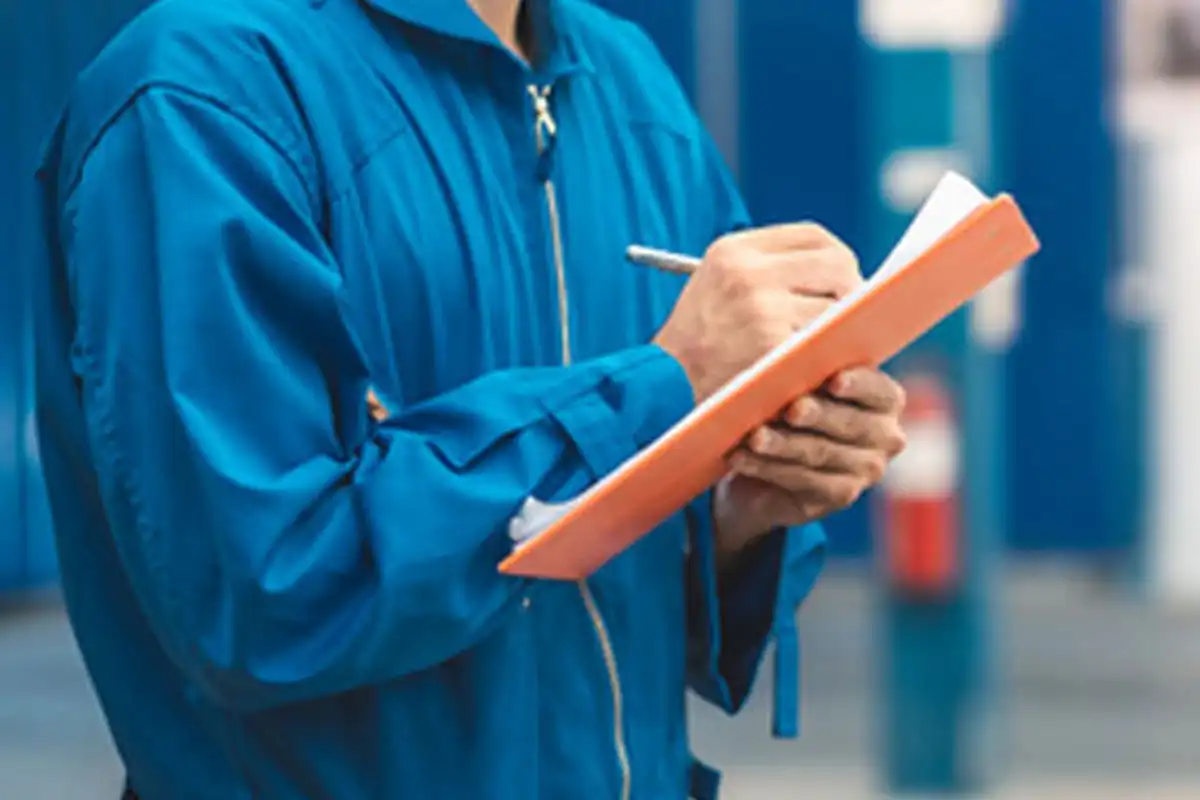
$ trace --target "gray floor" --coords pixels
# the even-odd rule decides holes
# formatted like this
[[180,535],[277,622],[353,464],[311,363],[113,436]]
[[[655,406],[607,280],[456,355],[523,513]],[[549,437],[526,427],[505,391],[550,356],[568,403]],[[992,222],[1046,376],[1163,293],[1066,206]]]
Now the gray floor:
[[[1003,653],[1009,668],[1009,689],[1005,696],[1008,753],[1006,779],[996,795],[1024,800],[1184,800],[1200,800],[1200,614],[1158,613],[1059,569],[1018,573],[1005,584]],[[705,758],[726,768],[728,793],[735,800],[775,800],[800,797],[842,800],[872,797],[871,601],[861,577],[829,574],[801,618],[805,634],[804,738],[796,743],[772,742],[767,735],[766,691],[755,697],[745,715],[729,720],[698,704],[693,710],[697,749]],[[115,797],[120,773],[61,613],[52,605],[0,609],[0,797],[28,800],[102,800]]]
[[119,796],[120,774],[103,722],[63,616],[54,605],[42,603],[19,607],[0,607],[0,798],[30,800],[110,800]]
[[[1026,800],[1102,800],[1197,800],[1200,796],[1200,613],[1158,613],[1077,574],[1057,569],[1018,572],[1007,581],[1004,593],[1002,651],[1008,673],[1004,704],[1007,756],[1002,765],[1005,778],[996,794]],[[696,737],[700,752],[728,766],[734,800],[794,797],[847,798],[872,796],[872,649],[871,598],[860,579],[830,575],[801,615],[805,646],[804,737],[797,745],[766,740],[766,693],[759,694],[745,719],[725,720],[698,709]]]

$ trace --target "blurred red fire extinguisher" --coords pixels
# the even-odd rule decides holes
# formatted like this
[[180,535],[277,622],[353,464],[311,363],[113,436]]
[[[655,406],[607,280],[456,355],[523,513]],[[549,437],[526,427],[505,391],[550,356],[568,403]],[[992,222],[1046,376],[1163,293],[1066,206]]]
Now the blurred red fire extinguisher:
[[903,421],[908,443],[906,449],[891,463],[882,485],[881,541],[886,575],[892,587],[905,594],[927,597],[944,596],[956,587],[959,575],[960,544],[959,491],[959,432],[949,393],[941,380],[934,375],[914,375],[901,380],[908,396]]

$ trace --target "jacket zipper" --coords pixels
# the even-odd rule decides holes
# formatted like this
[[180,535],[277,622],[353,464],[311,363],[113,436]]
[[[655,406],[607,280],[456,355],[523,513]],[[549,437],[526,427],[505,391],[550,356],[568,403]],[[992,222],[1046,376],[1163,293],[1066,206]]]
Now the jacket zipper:
[[[624,731],[623,694],[617,662],[609,631],[587,580],[583,578],[577,585],[599,643],[608,675],[613,700],[613,742],[622,777],[620,800],[630,800],[632,775],[628,751]],[[568,295],[559,211],[553,177],[547,171],[542,182],[549,218],[556,278],[559,313],[562,364],[567,367],[572,362]],[[535,115],[535,131],[538,154],[542,157],[557,135],[557,126],[550,109],[551,86],[540,87],[532,85],[528,87]]]

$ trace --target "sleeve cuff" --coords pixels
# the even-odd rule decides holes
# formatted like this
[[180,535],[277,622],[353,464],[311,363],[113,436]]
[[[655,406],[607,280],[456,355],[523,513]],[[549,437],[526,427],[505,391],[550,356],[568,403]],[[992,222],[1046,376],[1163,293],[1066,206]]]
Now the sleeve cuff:
[[608,387],[612,395],[611,400],[623,418],[630,420],[630,433],[638,449],[647,446],[681,420],[695,408],[695,394],[688,377],[681,364],[658,345],[650,344],[633,350],[633,364],[614,372]]
[[618,353],[603,359],[605,376],[595,391],[576,397],[552,413],[572,441],[595,478],[606,475],[634,454],[651,443],[688,414],[695,406],[692,387],[682,367],[672,356],[656,345],[646,345]]
[[730,575],[718,576],[709,494],[688,509],[693,539],[689,581],[689,679],[696,692],[728,713],[737,713],[744,704],[754,684],[768,643],[774,641],[776,658],[772,733],[778,738],[794,738],[799,733],[799,637],[795,620],[796,610],[810,592],[823,566],[825,553],[824,531],[816,524],[778,531],[761,539]]

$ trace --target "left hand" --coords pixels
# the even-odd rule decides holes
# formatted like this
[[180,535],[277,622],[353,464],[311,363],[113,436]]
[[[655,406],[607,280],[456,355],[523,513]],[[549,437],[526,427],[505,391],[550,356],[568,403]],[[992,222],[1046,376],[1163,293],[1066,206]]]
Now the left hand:
[[889,462],[905,448],[905,438],[899,421],[905,400],[902,386],[876,369],[861,368],[846,371],[832,378],[820,391],[804,397],[790,406],[779,421],[754,431],[730,458],[731,473],[720,493],[715,510],[719,551],[735,552],[773,528],[809,523],[852,505],[865,490],[880,480]]

